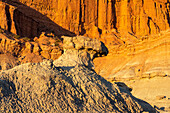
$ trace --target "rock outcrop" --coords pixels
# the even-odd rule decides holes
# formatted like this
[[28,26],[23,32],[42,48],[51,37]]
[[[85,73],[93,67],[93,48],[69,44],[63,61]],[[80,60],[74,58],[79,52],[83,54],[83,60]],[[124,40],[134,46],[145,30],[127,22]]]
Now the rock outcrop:
[[3,1],[0,1],[0,12],[1,10],[0,19],[1,19],[0,23],[0,27],[8,31],[18,35],[22,37],[28,37],[33,39],[34,37],[38,37],[40,36],[42,32],[50,32],[54,33],[59,37],[63,35],[74,36],[74,33],[72,33],[58,25],[51,20],[49,18],[35,10],[27,6],[16,0],[7,0]]
[[94,66],[92,60],[97,56],[107,55],[108,53],[108,51],[104,44],[98,40],[89,38],[89,37],[80,36],[74,37],[69,37],[63,36],[63,46],[64,52],[62,56],[58,59],[54,61],[55,66],[59,66],[64,68],[64,67],[68,68],[69,67],[71,68],[76,66],[77,64],[86,66],[90,69],[94,69]]
[[41,63],[31,63],[23,64],[12,69],[1,72],[0,73],[0,112],[143,112],[141,111],[156,112],[150,105],[145,102],[140,101],[132,96],[130,95],[129,91],[125,90],[121,90],[116,84],[112,84],[94,72],[83,66],[77,66],[70,70],[63,70],[59,67],[55,67],[51,61],[47,60]]
[[0,70],[7,70],[12,68],[18,65],[19,63],[17,59],[17,58],[12,55],[8,53],[9,54],[0,54]]
[[0,70],[8,69],[13,67],[21,63],[25,63],[29,62],[36,63],[41,62],[44,58],[47,59],[52,59],[54,60],[63,54],[62,53],[61,40],[60,40],[55,36],[54,36],[51,34],[42,33],[40,36],[40,37],[35,38],[34,37],[35,41],[30,41],[30,39],[26,37],[19,37],[16,35],[9,33],[8,33],[2,29],[0,29],[2,33],[0,33]]
[[[42,0],[2,0],[0,3],[0,27],[6,30],[5,32],[12,32],[11,34],[4,33],[0,28],[0,70],[5,70],[13,67],[21,63],[34,62],[40,62],[44,59],[54,59],[54,63],[51,61],[35,64],[25,64],[12,69],[0,73],[0,105],[2,112],[33,112],[51,112],[55,111],[64,112],[85,112],[89,111],[100,112],[141,112],[143,107],[147,111],[154,112],[152,108],[144,103],[140,104],[141,101],[134,99],[131,94],[127,92],[128,88],[123,89],[123,94],[115,84],[111,87],[110,83],[106,81],[95,73],[94,70],[99,74],[105,77],[112,82],[117,82],[122,81],[132,86],[132,93],[141,99],[145,99],[153,104],[153,101],[158,102],[152,98],[161,97],[165,97],[159,101],[167,104],[165,109],[169,109],[169,101],[170,95],[169,91],[170,59],[169,40],[170,32],[165,30],[169,29],[170,23],[170,0]],[[109,49],[109,54],[102,58],[95,59],[93,65],[93,59],[97,56],[101,56],[107,54]],[[164,109],[159,102],[155,106],[156,109]],[[108,48],[108,51],[104,45],[100,41],[104,42]],[[118,82],[118,86],[125,86]],[[62,45],[61,40],[61,36],[64,40]],[[148,106],[147,110],[142,106]],[[75,36],[77,35],[85,35],[83,36]],[[94,38],[93,40],[87,37]],[[55,104],[53,99],[56,99]],[[63,46],[64,51],[61,50]],[[168,101],[161,101],[166,99]],[[94,87],[93,90],[90,86]],[[31,106],[29,109],[27,106]]]
[[[170,5],[169,0],[96,0],[76,0],[72,1],[68,0],[55,0],[57,1],[51,0],[38,1],[26,0],[6,0],[7,5],[3,2],[1,2],[1,9],[0,7],[1,15],[1,20],[0,26],[6,29],[21,35],[22,36],[34,37],[35,35],[40,33],[44,30],[52,29],[52,25],[57,24],[66,29],[76,34],[80,34],[84,35],[85,34],[91,37],[99,37],[100,33],[105,33],[105,31],[111,31],[115,29],[119,32],[128,32],[138,36],[145,36],[145,35],[158,33],[160,31],[165,30],[169,28],[170,21],[169,12],[170,8],[169,7]],[[70,34],[59,27],[57,27],[53,30],[59,34]],[[26,5],[34,9],[33,10],[23,5]],[[49,19],[45,18],[43,15],[46,15]],[[50,22],[49,20],[50,18],[54,23]],[[43,14],[36,13],[35,12],[37,11]],[[60,32],[55,31],[55,29],[59,30]]]

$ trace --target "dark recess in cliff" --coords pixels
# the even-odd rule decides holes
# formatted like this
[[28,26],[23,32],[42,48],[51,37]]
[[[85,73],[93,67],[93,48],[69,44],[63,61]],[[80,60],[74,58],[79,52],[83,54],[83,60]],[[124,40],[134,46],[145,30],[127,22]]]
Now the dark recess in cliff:
[[10,33],[11,29],[11,25],[12,23],[11,16],[9,10],[9,6],[7,4],[5,7],[6,18],[8,27],[7,29]]
[[[51,20],[49,18],[35,10],[19,2],[15,2],[7,1],[7,4],[5,10],[6,10],[6,14],[8,29],[6,30],[11,31],[11,24],[13,20],[15,25],[14,27],[16,30],[17,35],[20,35],[22,37],[28,37],[32,39],[35,37],[39,37],[40,36],[42,32],[48,32],[53,33],[60,38],[62,35],[71,36],[75,36],[75,34],[74,33],[67,30],[58,25]],[[10,6],[15,6],[16,8],[13,13],[13,18],[11,18],[11,15],[9,10]]]

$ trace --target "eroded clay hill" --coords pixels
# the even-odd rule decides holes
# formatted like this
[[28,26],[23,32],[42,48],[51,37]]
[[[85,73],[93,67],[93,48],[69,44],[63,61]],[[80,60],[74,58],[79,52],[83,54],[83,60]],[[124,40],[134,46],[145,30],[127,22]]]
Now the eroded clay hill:
[[[0,70],[5,70],[0,73],[1,79],[0,83],[1,91],[0,100],[1,98],[1,110],[5,112],[10,112],[14,111],[18,112],[51,112],[55,111],[64,112],[85,112],[90,111],[99,112],[103,111],[128,112],[136,112],[147,111],[152,112],[156,111],[151,107],[157,108],[155,109],[170,112],[170,102],[169,82],[170,68],[170,49],[170,36],[169,28],[170,22],[170,4],[169,0],[54,0],[4,0],[0,2],[0,27],[6,30],[7,34],[0,33]],[[136,97],[149,102],[152,106],[136,99],[127,91],[127,87],[124,89],[125,84],[120,82],[124,82],[133,89],[132,92]],[[40,62],[44,59],[52,59],[56,61],[50,61],[39,63],[24,64],[7,71],[18,64],[29,62]],[[114,83],[119,84],[113,86],[95,73],[93,69],[100,75]],[[95,39],[93,40],[90,38],[97,38],[105,43],[107,49],[103,43]],[[123,92],[119,91],[119,86],[123,87]],[[97,56],[105,56],[105,57],[93,59]],[[85,35],[90,37],[80,36],[74,35]],[[17,35],[10,34],[9,31]],[[17,38],[18,34],[22,37]],[[63,43],[61,42],[61,38],[63,38]],[[62,35],[68,35],[63,37]]]
[[105,56],[108,52],[105,46],[100,41],[86,37],[80,36],[82,37],[63,37],[63,44],[64,52],[62,56],[58,59],[53,62],[52,60],[45,60],[40,63],[28,63],[20,65],[8,70],[0,71],[0,112],[136,112],[141,112],[145,111],[150,112],[157,112],[154,108],[146,102],[136,98],[132,96],[129,88],[120,85],[116,85],[120,83],[113,84],[109,82],[99,75],[97,75],[93,69],[93,64],[92,60],[98,53],[100,57],[100,55],[105,54]]
[[0,111],[3,112],[133,112],[135,113],[145,111],[152,112],[156,112],[149,104],[145,102],[135,98],[131,95],[128,89],[119,87],[115,84],[112,84],[94,72],[83,65],[79,64],[68,70],[64,70],[60,67],[56,67],[51,60],[47,61],[47,60],[41,63],[31,63],[23,64],[12,69],[0,72]]
[[[48,30],[54,28],[55,24],[60,32],[58,32],[54,29],[52,30],[60,34],[66,33],[65,34],[71,35],[67,30],[68,30],[76,34],[82,34],[82,35],[86,34],[90,36],[90,37],[94,37],[98,38],[100,34],[103,34],[107,32],[111,32],[116,30],[123,33],[125,32],[134,35],[139,36],[143,36],[157,33],[160,31],[165,30],[169,28],[170,19],[169,14],[170,7],[169,0],[76,0],[72,1],[68,0],[24,0],[6,0],[1,3],[0,9],[1,13],[0,19],[1,18],[0,26],[14,33],[20,34],[21,36],[27,35],[28,37],[32,37],[38,34],[43,30]],[[66,30],[63,30],[61,27],[65,28]]]

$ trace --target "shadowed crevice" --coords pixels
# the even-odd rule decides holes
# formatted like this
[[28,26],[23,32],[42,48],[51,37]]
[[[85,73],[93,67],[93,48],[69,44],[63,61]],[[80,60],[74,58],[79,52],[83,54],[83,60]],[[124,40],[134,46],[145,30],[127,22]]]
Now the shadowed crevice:
[[[20,35],[22,37],[28,37],[32,39],[35,37],[39,37],[40,36],[42,32],[51,33],[53,33],[60,38],[60,37],[64,35],[69,36],[74,36],[76,35],[72,32],[63,28],[55,23],[50,19],[46,16],[40,13],[34,9],[25,5],[20,2],[16,1],[7,0],[5,1],[1,1],[4,2],[9,5],[5,8],[7,16],[8,23],[7,23],[9,27],[8,26],[8,31],[11,31],[11,24],[13,20],[14,22],[14,26],[16,30],[17,35]],[[9,11],[9,9],[10,5],[14,7],[15,7],[15,9],[13,13],[13,18],[10,17],[12,17]]]
[[7,4],[5,7],[5,11],[7,23],[7,28],[8,26],[7,31],[11,32],[9,31],[11,31],[11,27],[12,23],[11,16],[9,10],[9,6]]

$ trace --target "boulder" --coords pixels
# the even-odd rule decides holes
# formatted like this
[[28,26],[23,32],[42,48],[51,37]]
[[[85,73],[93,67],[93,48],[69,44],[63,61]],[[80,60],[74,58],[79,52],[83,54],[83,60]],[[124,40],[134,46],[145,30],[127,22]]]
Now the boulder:
[[92,61],[95,57],[95,56],[105,54],[105,56],[108,52],[107,49],[104,45],[103,43],[96,39],[90,39],[92,38],[82,36],[72,37],[63,36],[63,44],[64,54],[58,59],[54,61],[55,66],[66,67],[66,68],[71,67],[69,68],[76,66],[77,64],[86,66],[91,69],[94,69],[94,65]]

